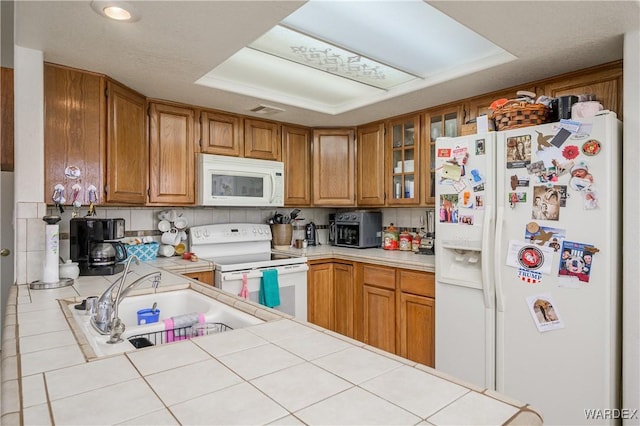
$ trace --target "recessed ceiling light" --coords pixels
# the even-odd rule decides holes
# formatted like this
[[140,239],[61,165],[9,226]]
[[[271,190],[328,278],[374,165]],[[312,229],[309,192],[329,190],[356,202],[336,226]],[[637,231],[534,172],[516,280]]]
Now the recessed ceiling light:
[[91,2],[92,9],[102,16],[122,22],[133,22],[139,20],[140,16],[137,12],[134,6],[126,2],[114,1],[95,0]]

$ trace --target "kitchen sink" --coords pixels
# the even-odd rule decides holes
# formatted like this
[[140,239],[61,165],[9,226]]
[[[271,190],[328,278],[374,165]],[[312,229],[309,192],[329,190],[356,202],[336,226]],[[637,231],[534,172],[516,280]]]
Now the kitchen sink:
[[[227,331],[265,322],[247,313],[243,312],[191,289],[180,290],[126,297],[119,305],[119,316],[125,325],[125,330],[122,336],[123,342],[112,344],[108,344],[109,335],[102,335],[95,330],[90,323],[90,316],[85,314],[85,311],[74,309],[73,304],[69,305],[73,318],[97,357],[116,354],[142,347],[180,340],[186,337],[192,337],[190,328],[174,332],[169,331],[171,338],[167,339],[168,334],[163,320],[182,315],[194,313],[202,314],[205,323],[196,325],[198,335],[209,334],[213,332]],[[151,308],[155,302],[160,312],[158,322],[138,325],[137,310]],[[134,338],[131,343],[128,338]]]

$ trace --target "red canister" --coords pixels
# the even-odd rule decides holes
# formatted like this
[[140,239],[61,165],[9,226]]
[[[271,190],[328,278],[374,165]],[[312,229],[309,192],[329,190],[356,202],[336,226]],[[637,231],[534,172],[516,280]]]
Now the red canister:
[[406,230],[405,230],[400,233],[399,238],[399,250],[404,251],[411,251],[412,249],[412,235]]

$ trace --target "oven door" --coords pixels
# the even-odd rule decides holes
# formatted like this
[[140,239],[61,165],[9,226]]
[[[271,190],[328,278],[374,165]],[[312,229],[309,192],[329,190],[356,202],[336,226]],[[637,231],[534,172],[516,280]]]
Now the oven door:
[[336,240],[335,245],[345,247],[360,247],[360,224],[356,223],[346,224],[336,223]]
[[260,284],[262,276],[262,269],[276,269],[278,272],[278,284],[280,292],[280,306],[273,308],[293,316],[297,319],[307,322],[307,275],[308,267],[306,263],[288,265],[238,271],[223,272],[216,270],[215,277],[215,287],[232,294],[238,296],[242,289],[243,274],[247,274],[247,285],[250,300],[259,303]]

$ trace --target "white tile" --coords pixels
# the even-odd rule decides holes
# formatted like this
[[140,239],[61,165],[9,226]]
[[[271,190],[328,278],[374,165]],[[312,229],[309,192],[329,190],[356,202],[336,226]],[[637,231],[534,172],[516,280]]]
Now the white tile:
[[42,219],[27,219],[26,223],[27,229],[27,236],[26,247],[27,251],[34,251],[43,250],[45,242],[45,223]]
[[313,363],[355,384],[359,384],[363,382],[402,366],[403,364],[365,349],[357,347],[350,347],[352,348],[319,358],[313,361]]
[[352,388],[317,403],[294,413],[306,424],[341,425],[413,425],[421,421],[421,419],[403,409],[359,388]]
[[175,425],[180,425],[170,412],[168,409],[163,409],[120,423],[117,425],[132,425],[147,426],[152,425],[156,426]]
[[127,358],[123,356],[116,356],[53,371],[45,372],[50,400],[55,400],[82,393],[140,377],[139,373],[135,370]]
[[41,321],[31,319],[27,320],[23,320],[24,316],[20,316],[20,334],[21,338],[36,335],[41,335],[52,332],[69,330],[69,327],[67,321],[63,316],[60,318],[49,317],[49,318],[44,317]]
[[17,202],[16,205],[16,210],[15,217],[18,218],[25,219],[30,218],[34,218],[38,217],[38,203],[22,202]]
[[189,226],[196,226],[205,225],[213,223],[213,219],[214,209],[208,208],[201,208],[199,209],[194,209],[193,214],[193,221]]
[[139,417],[145,414],[155,412],[165,407],[142,378],[128,381],[50,402],[55,423],[69,425],[114,424]]
[[23,420],[25,425],[37,425],[41,426],[48,425],[53,425],[53,423],[49,412],[49,408],[47,404],[41,404],[36,406],[26,407],[23,411]]
[[267,344],[268,342],[258,336],[242,329],[224,333],[219,333],[200,337],[191,341],[201,347],[206,351],[216,357]]
[[[235,223],[237,218],[231,214],[230,210],[221,208],[216,208],[213,212],[212,219],[211,223],[216,224],[222,223],[223,224],[231,222],[231,217]],[[241,220],[236,221],[238,222],[242,222]]]
[[155,224],[157,223],[156,215],[152,209],[138,208],[140,209],[130,209],[130,225],[129,230],[136,231],[146,231],[155,230],[156,228]]
[[54,289],[34,290],[30,290],[30,295],[33,303],[45,303],[54,299],[64,299],[79,296],[73,287],[74,286],[61,287],[63,288]]
[[403,228],[411,226],[411,214],[410,209],[397,209],[397,221],[396,225],[397,227],[401,227]]
[[[58,301],[50,299],[46,301],[33,302],[29,301],[28,303],[18,304],[17,309],[18,315],[29,313],[36,315],[40,312],[46,310],[58,310],[60,309]],[[28,285],[22,285],[18,286],[19,290],[19,296],[24,296],[20,293],[25,292],[28,299],[30,300]],[[52,291],[51,289],[46,291]]]
[[163,345],[153,348],[153,350],[147,350],[135,352],[130,352],[126,354],[143,375],[147,375],[191,364],[196,362],[203,361],[210,358],[211,356],[190,341],[182,341]]
[[39,405],[47,402],[47,399],[43,374],[36,374],[31,376],[22,377],[21,381],[22,385],[22,398],[24,407],[29,407]]
[[247,223],[265,223],[261,211],[257,209],[248,209],[246,212],[246,218],[245,218]]
[[27,251],[26,254],[26,281],[30,283],[37,280],[41,280],[43,275],[44,257],[44,251]]
[[276,420],[268,424],[271,426],[293,426],[302,425],[306,424],[304,423],[293,415],[289,415],[282,418]]
[[16,284],[27,284],[27,259],[26,252],[21,252],[15,256],[15,268]]
[[239,383],[243,381],[240,377],[216,360],[211,359],[204,361],[146,376],[146,380],[156,393],[167,406],[174,405]]
[[267,424],[288,414],[284,409],[248,383],[241,383],[213,393],[172,406],[171,410],[181,424],[198,425],[248,425]]
[[41,350],[48,349],[75,344],[76,342],[75,338],[72,332],[68,330],[53,331],[42,334],[33,335],[20,338],[20,352],[24,354]]
[[468,389],[411,367],[403,366],[361,384],[361,387],[401,407],[422,418],[426,418],[469,391]]
[[392,222],[396,228],[399,224],[398,223],[397,210],[399,209],[393,208],[385,208],[387,209],[382,209],[382,221],[383,227],[388,227]]
[[41,218],[46,215],[47,215],[48,209],[46,203],[36,203],[37,205],[37,216]]
[[15,242],[16,246],[15,251],[16,251],[16,255],[21,254],[27,250],[27,219],[15,219]]
[[502,425],[512,416],[518,411],[518,408],[506,404],[490,397],[485,396],[476,392],[470,392],[438,412],[434,415],[428,418],[429,422],[435,425],[458,425],[463,424],[486,425]]
[[272,344],[267,344],[248,349],[242,351],[219,357],[220,362],[226,365],[232,370],[245,379],[248,380],[296,365],[305,361],[287,351]]
[[277,345],[307,360],[311,360],[349,348],[351,345],[346,342],[323,333],[309,333],[300,336],[296,336],[280,340],[278,340]]
[[312,364],[305,363],[254,379],[251,383],[271,398],[292,412],[299,410],[345,390],[353,386],[352,384]]
[[22,376],[27,376],[43,372],[85,363],[85,359],[78,346],[76,344],[67,346],[34,352],[26,354],[22,354],[21,359]]
[[286,319],[273,321],[245,328],[246,330],[259,336],[269,341],[276,341],[293,337],[300,336],[311,333],[316,333],[318,332],[311,328]]

